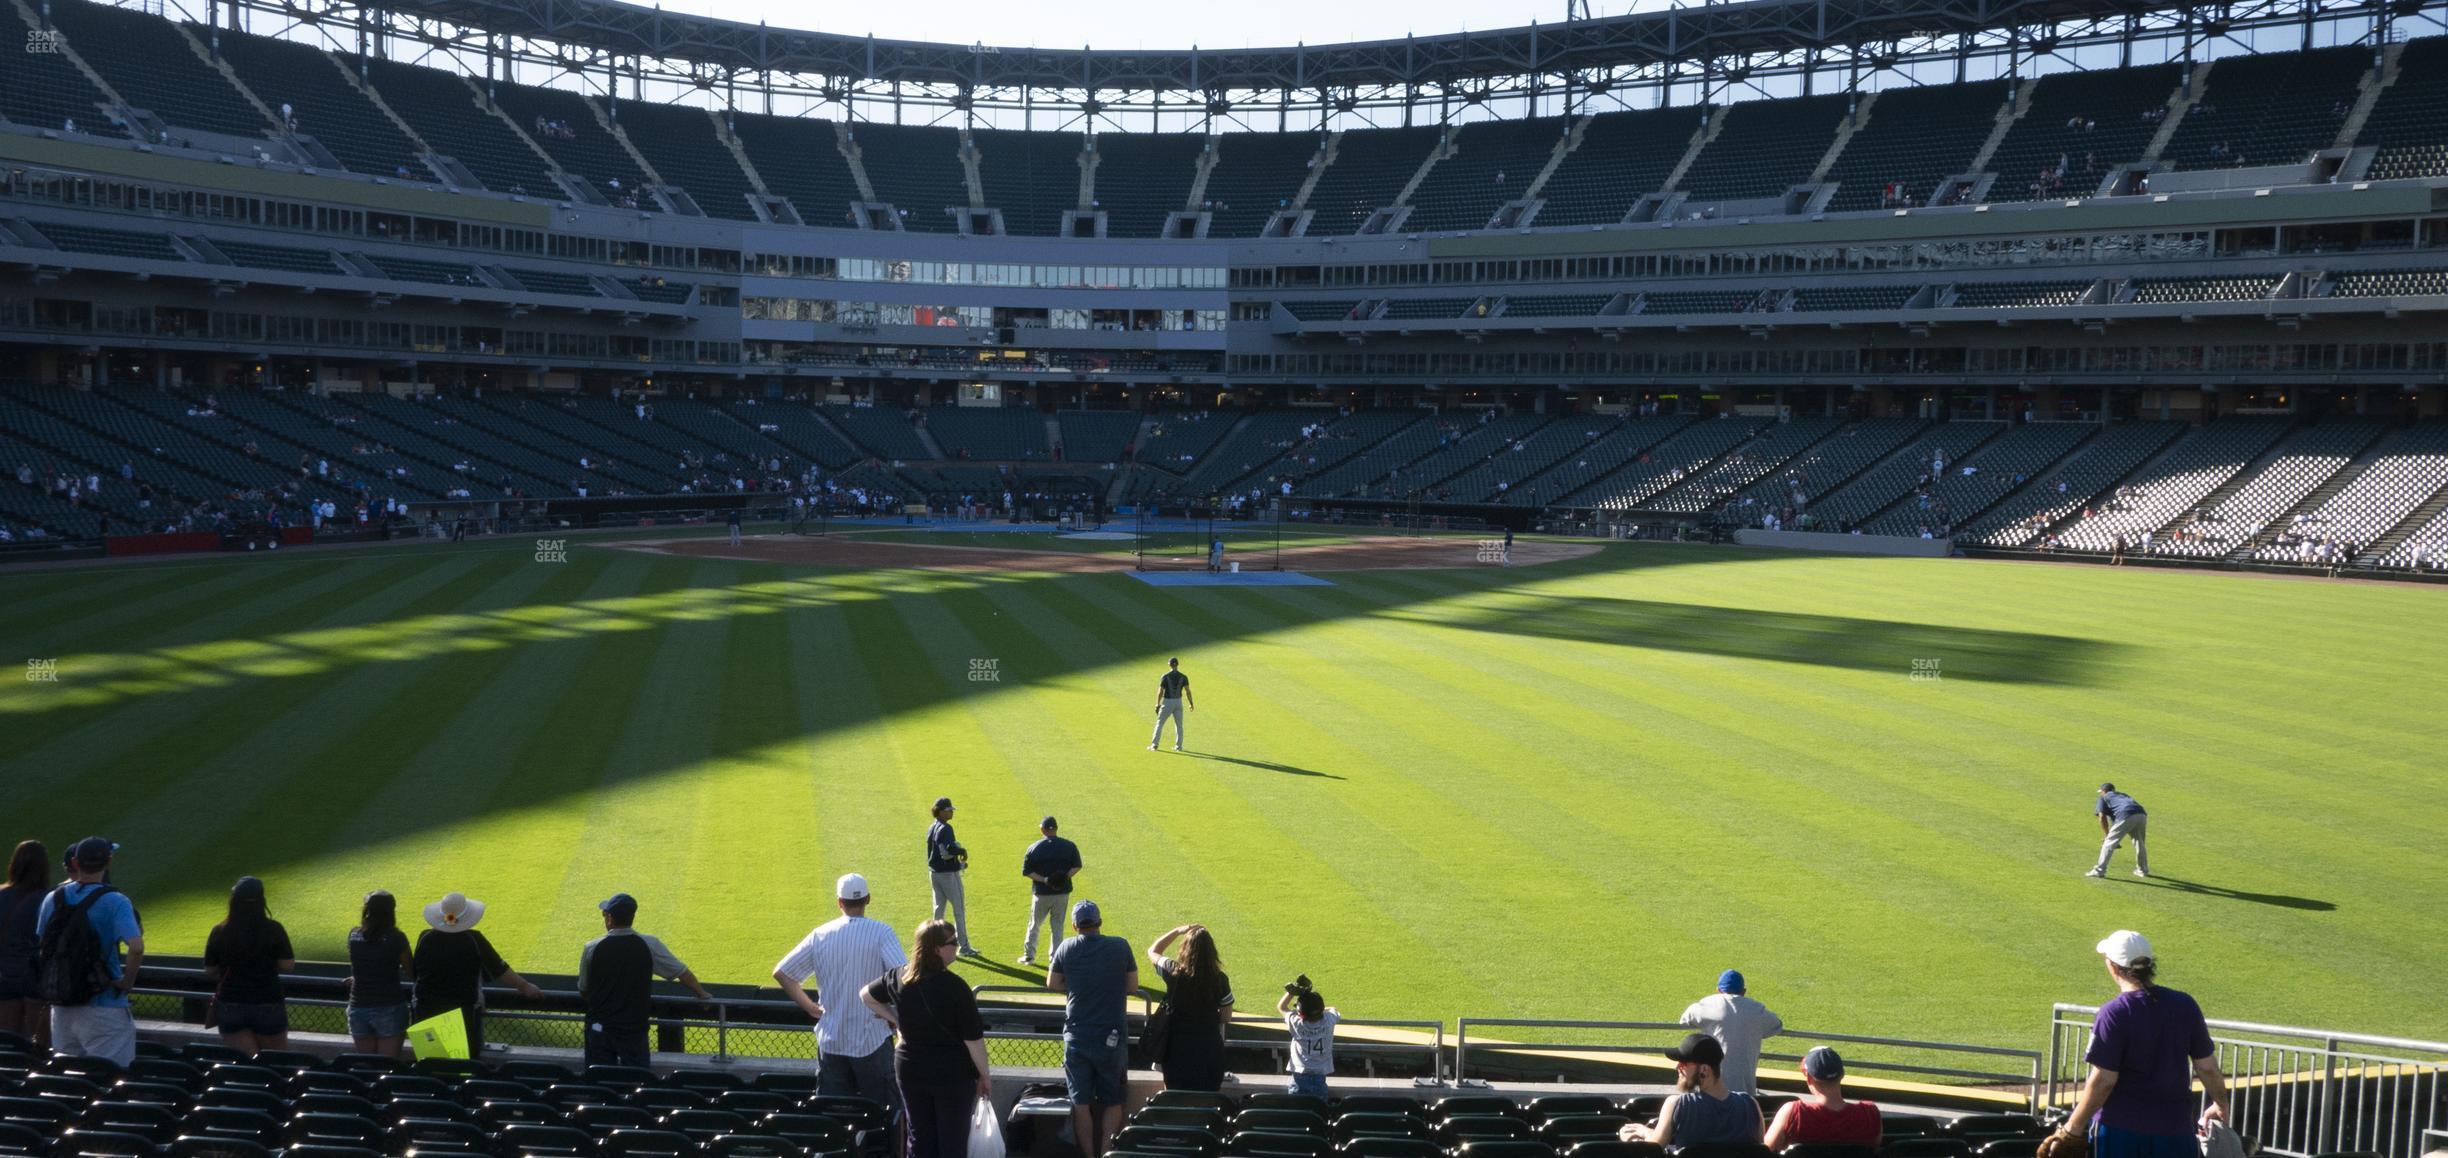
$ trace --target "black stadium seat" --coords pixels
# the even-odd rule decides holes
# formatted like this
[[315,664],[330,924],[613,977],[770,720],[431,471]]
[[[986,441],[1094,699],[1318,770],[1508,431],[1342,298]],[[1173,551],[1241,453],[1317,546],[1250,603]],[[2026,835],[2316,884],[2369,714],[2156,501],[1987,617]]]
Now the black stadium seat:
[[272,1150],[264,1144],[247,1139],[223,1135],[201,1134],[189,1134],[174,1140],[166,1151],[167,1158],[271,1158]]
[[1462,1143],[1457,1150],[1461,1158],[1558,1158],[1558,1148],[1546,1141],[1522,1138],[1474,1139]]
[[539,1125],[520,1123],[503,1126],[498,1132],[501,1152],[509,1158],[523,1158],[528,1155],[593,1155],[596,1149],[596,1140],[584,1131],[564,1126]]
[[753,1117],[793,1108],[802,1100],[780,1092],[748,1088],[737,1088],[722,1091],[716,1095],[716,1103],[719,1108]]
[[1424,1117],[1428,1107],[1419,1100],[1395,1094],[1363,1094],[1345,1095],[1334,1104],[1334,1111],[1337,1116],[1354,1113],[1393,1113]]
[[474,1111],[476,1119],[486,1126],[497,1129],[516,1124],[560,1125],[565,1121],[565,1115],[555,1107],[532,1101],[495,1101],[485,1103]]
[[1129,1124],[1140,1125],[1178,1127],[1203,1130],[1221,1136],[1227,1131],[1227,1119],[1225,1114],[1215,1108],[1151,1103],[1130,1116]]
[[1938,1127],[1937,1119],[1928,1116],[1907,1114],[1885,1114],[1882,1119],[1882,1134],[1888,1139],[1936,1134]]
[[370,1083],[361,1075],[329,1070],[314,1070],[297,1073],[291,1079],[287,1088],[293,1097],[316,1092],[347,1094],[362,1097],[369,1096],[372,1088]]
[[703,1153],[709,1158],[800,1158],[800,1148],[782,1139],[757,1135],[727,1134],[714,1137],[704,1142]]
[[1614,1103],[1603,1095],[1588,1094],[1584,1095],[1548,1095],[1531,1099],[1526,1106],[1529,1116],[1535,1121],[1544,1122],[1568,1115],[1610,1114],[1616,1109]]
[[646,1109],[631,1106],[598,1103],[580,1105],[568,1114],[574,1123],[600,1138],[618,1129],[644,1129],[653,1127],[657,1116]]
[[1618,1138],[1620,1129],[1630,1121],[1626,1116],[1606,1111],[1562,1114],[1546,1119],[1538,1129],[1541,1135],[1563,1146],[1585,1140]]
[[1530,1126],[1520,1118],[1490,1113],[1460,1113],[1447,1116],[1437,1125],[1438,1133],[1451,1144],[1459,1145],[1467,1141],[1486,1139],[1528,1139],[1531,1135]]
[[712,1100],[696,1090],[649,1086],[636,1089],[622,1099],[629,1105],[661,1112],[685,1109],[707,1108]]
[[44,1059],[38,1067],[39,1072],[80,1077],[105,1086],[121,1077],[121,1067],[108,1059],[87,1056],[54,1054]]
[[320,1143],[306,1143],[290,1146],[282,1152],[282,1158],[382,1158],[382,1151],[371,1148]]
[[43,1132],[21,1123],[0,1121],[0,1154],[17,1155],[40,1155],[48,1152],[49,1144]]
[[661,1123],[664,1129],[683,1133],[702,1143],[718,1135],[746,1132],[750,1127],[749,1120],[739,1114],[720,1110],[694,1108],[676,1110],[664,1116]]
[[1948,1137],[1906,1137],[1887,1141],[1880,1149],[1884,1158],[1971,1158],[1972,1149],[1963,1139]]
[[1126,1125],[1114,1138],[1113,1145],[1118,1148],[1169,1155],[1196,1155],[1200,1158],[1210,1158],[1222,1149],[1221,1141],[1214,1135],[1202,1130],[1175,1127]]
[[817,1080],[813,1074],[785,1072],[768,1072],[756,1076],[750,1083],[751,1088],[807,1096],[815,1094],[818,1087]]
[[473,1122],[473,1116],[465,1107],[444,1098],[398,1097],[385,1104],[380,1115],[382,1121],[401,1124],[411,1121]]
[[1236,1158],[1326,1158],[1335,1149],[1328,1139],[1318,1134],[1260,1129],[1237,1131],[1226,1144],[1224,1152]]
[[647,1156],[662,1156],[666,1158],[691,1158],[698,1153],[699,1145],[685,1134],[668,1131],[641,1129],[622,1129],[614,1131],[602,1141],[599,1152],[606,1158],[643,1158]]
[[1305,1110],[1324,1116],[1328,1111],[1329,1107],[1325,1099],[1310,1095],[1281,1092],[1262,1092],[1249,1095],[1243,1102],[1243,1109],[1284,1109]]
[[61,1133],[50,1152],[58,1158],[153,1158],[159,1145],[152,1139],[138,1134],[120,1132],[72,1128]]
[[1966,1115],[1945,1123],[1941,1131],[1945,1136],[1968,1139],[2013,1138],[2044,1138],[2049,1131],[2034,1118],[2025,1114]]
[[199,1107],[215,1107],[248,1110],[274,1115],[284,1114],[288,1108],[287,1102],[276,1093],[270,1090],[251,1086],[214,1086],[202,1091],[197,1100]]
[[1518,1116],[1521,1112],[1520,1107],[1510,1098],[1494,1095],[1455,1095],[1437,1100],[1430,1108],[1430,1120],[1440,1122],[1458,1115],[1487,1116]]
[[278,1146],[282,1140],[278,1122],[272,1113],[262,1110],[222,1105],[202,1105],[188,1112],[184,1121],[184,1131],[189,1134],[200,1134],[239,1138],[270,1147]]
[[1977,1158],[2036,1158],[2041,1139],[2024,1137],[1991,1139],[1978,1145],[1975,1151]]
[[1802,1143],[1787,1147],[1779,1153],[1781,1158],[1878,1158],[1878,1152],[1871,1147],[1831,1143]]
[[365,1117],[321,1112],[297,1113],[289,1122],[287,1134],[289,1141],[300,1144],[322,1144],[379,1148],[384,1140],[384,1131],[377,1123]]
[[134,1133],[148,1137],[158,1144],[167,1142],[177,1135],[180,1115],[169,1107],[156,1104],[125,1102],[99,1102],[86,1109],[76,1120],[77,1128]]
[[391,1146],[398,1151],[421,1150],[432,1148],[458,1148],[482,1150],[488,1147],[490,1140],[484,1128],[469,1122],[425,1119],[411,1119],[398,1125],[391,1131]]
[[1680,1147],[1676,1152],[1679,1158],[1775,1158],[1774,1153],[1761,1144],[1748,1144],[1705,1143]]
[[855,1148],[855,1139],[850,1126],[838,1119],[808,1114],[772,1113],[760,1120],[758,1127],[762,1133],[779,1138],[819,1155],[846,1155]]
[[1304,1109],[1282,1109],[1251,1105],[1232,1118],[1232,1125],[1235,1130],[1266,1130],[1302,1133],[1323,1137],[1329,1133],[1326,1119],[1321,1113]]
[[176,1086],[157,1082],[127,1080],[113,1087],[111,1097],[122,1102],[137,1102],[175,1107],[183,1110],[192,1102],[192,1093]]
[[1158,1091],[1150,1100],[1148,1106],[1202,1108],[1212,1110],[1222,1114],[1228,1114],[1238,1107],[1235,1099],[1218,1092],[1175,1090]]
[[1361,1111],[1346,1113],[1336,1119],[1335,1128],[1338,1137],[1346,1141],[1362,1136],[1377,1136],[1429,1138],[1430,1130],[1423,1120],[1410,1114]]
[[1445,1150],[1434,1141],[1422,1138],[1373,1135],[1360,1135],[1354,1137],[1343,1146],[1341,1153],[1348,1158],[1445,1158]]

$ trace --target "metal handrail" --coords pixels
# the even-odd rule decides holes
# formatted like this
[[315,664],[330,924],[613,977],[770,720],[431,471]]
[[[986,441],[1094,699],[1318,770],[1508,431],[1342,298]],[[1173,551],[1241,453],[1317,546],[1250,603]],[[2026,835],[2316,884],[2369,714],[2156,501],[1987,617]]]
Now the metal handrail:
[[[2026,1092],[2026,1104],[2037,1109],[2043,1080],[2043,1056],[2041,1051],[1969,1044],[1814,1031],[1786,1028],[1777,1036],[1812,1041],[1888,1046],[1902,1049],[2013,1058],[2027,1062],[2026,1071],[2018,1074],[1931,1066],[1848,1057],[1847,1068],[2021,1085]],[[1520,1018],[1458,1018],[1453,1072],[1456,1082],[1466,1078],[1471,1028],[1499,1027],[1603,1030],[1637,1032],[1686,1032],[1689,1028],[1678,1022],[1605,1021]],[[1507,1052],[1549,1050],[1624,1054],[1657,1052],[1637,1045],[1609,1043],[1491,1041],[1482,1048]],[[1799,1054],[1762,1052],[1764,1060],[1797,1061]]]
[[[2448,1043],[2222,1019],[2205,1019],[2230,1091],[2230,1120],[2239,1131],[2256,1134],[2265,1153],[2294,1156],[2342,1150],[2371,1150],[2392,1158],[2415,1158],[2433,1134],[2447,1138]],[[2082,1036],[2089,1034],[2099,1006],[2057,1002],[2050,1011],[2047,1098],[2052,1104],[2072,1095],[2081,1084]],[[2397,1056],[2372,1050],[2435,1055],[2429,1058]]]

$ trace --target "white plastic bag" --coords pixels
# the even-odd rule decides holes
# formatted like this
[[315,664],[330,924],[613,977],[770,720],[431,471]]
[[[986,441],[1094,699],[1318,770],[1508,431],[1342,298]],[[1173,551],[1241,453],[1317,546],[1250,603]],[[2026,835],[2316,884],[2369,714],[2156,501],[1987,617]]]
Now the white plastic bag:
[[967,1146],[967,1158],[1006,1158],[1006,1149],[1001,1127],[991,1100],[979,1097],[972,1114]]

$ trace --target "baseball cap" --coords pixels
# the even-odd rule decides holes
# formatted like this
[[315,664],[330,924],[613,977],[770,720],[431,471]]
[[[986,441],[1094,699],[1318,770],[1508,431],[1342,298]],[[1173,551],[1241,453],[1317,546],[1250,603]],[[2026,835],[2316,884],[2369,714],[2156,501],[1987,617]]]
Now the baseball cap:
[[634,916],[638,906],[636,899],[632,895],[625,893],[618,893],[599,903],[599,911],[609,914],[619,914],[625,917]]
[[1724,1059],[1723,1045],[1715,1037],[1701,1033],[1693,1033],[1686,1036],[1679,1045],[1665,1051],[1665,1056],[1672,1061],[1720,1066]]
[[2110,792],[2115,791],[2115,787],[2113,783],[2109,782],[2102,782],[2099,786],[2098,792]]
[[79,866],[88,870],[101,868],[109,863],[120,846],[104,838],[94,836],[82,839],[70,847],[67,856]]
[[842,876],[837,880],[836,893],[837,898],[843,900],[866,900],[869,895],[868,883],[862,874],[850,873]]
[[1808,1050],[1802,1059],[1801,1068],[1807,1076],[1825,1081],[1842,1080],[1845,1071],[1842,1057],[1830,1047],[1820,1046]]
[[1083,900],[1073,907],[1071,913],[1073,925],[1081,927],[1095,927],[1101,925],[1101,912],[1095,901]]
[[265,885],[259,878],[250,875],[241,877],[234,883],[230,894],[233,899],[250,899],[261,900],[265,895]]
[[956,808],[952,800],[947,796],[937,798],[932,807],[935,810],[950,810]]
[[2145,936],[2130,930],[2118,930],[2096,944],[2095,949],[2113,963],[2120,966],[2132,966],[2136,961],[2153,958],[2153,949]]
[[1720,992],[1742,995],[1746,990],[1745,977],[1737,970],[1728,969],[1721,973],[1717,986]]
[[1047,815],[1041,820],[1040,829],[1055,829],[1059,828],[1056,818],[1051,815]]

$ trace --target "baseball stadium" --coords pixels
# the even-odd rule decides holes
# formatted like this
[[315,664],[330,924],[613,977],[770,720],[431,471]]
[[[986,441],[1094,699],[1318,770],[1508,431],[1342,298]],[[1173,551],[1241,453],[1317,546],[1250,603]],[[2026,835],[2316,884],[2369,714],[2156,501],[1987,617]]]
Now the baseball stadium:
[[1485,5],[1472,24],[1374,39],[1251,23],[1248,49],[1104,45],[1091,14],[1029,13],[1055,48],[868,35],[834,8],[707,0],[704,15],[601,0],[0,0],[0,636],[13,669],[0,694],[0,1158],[2436,1158],[2448,1149],[2448,666],[2448,4],[2430,0],[1762,0]]

